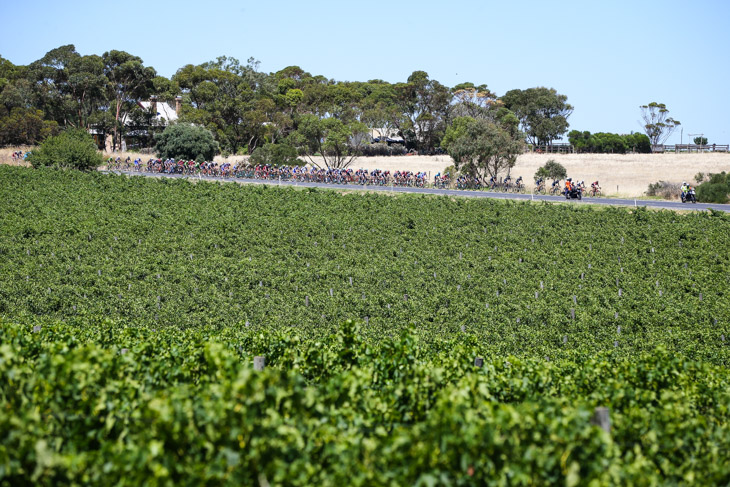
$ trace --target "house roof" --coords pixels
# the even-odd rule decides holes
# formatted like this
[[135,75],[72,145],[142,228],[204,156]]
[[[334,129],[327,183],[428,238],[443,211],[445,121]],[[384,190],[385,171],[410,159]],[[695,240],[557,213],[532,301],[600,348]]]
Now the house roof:
[[370,131],[371,138],[380,140],[384,138],[389,142],[404,142],[403,138],[399,136],[395,130],[389,130],[385,128],[371,128]]

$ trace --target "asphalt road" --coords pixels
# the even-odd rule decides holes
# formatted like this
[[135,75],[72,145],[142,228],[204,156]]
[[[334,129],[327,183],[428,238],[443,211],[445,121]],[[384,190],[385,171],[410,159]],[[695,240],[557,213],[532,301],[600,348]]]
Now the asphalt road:
[[669,201],[610,198],[592,198],[586,197],[581,200],[568,200],[563,196],[554,196],[467,190],[423,188],[388,186],[370,186],[318,183],[232,178],[200,177],[177,174],[171,174],[123,171],[103,171],[134,176],[180,178],[186,178],[198,180],[236,182],[242,184],[265,184],[273,186],[315,187],[329,189],[383,191],[401,193],[427,194],[481,198],[487,198],[540,201],[559,203],[583,205],[605,205],[639,207],[645,206],[649,208],[676,210],[704,210],[713,209],[730,213],[730,204],[685,203]]

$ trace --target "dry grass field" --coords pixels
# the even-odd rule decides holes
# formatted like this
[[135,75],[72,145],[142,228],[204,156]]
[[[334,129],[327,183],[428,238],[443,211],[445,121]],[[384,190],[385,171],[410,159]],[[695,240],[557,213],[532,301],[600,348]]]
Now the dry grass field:
[[[531,154],[521,155],[512,171],[514,177],[522,176],[531,189],[535,172],[550,159],[555,160],[566,167],[569,176],[578,181],[585,181],[587,185],[597,180],[607,195],[627,197],[642,197],[650,184],[661,180],[678,183],[685,181],[693,183],[695,174],[699,172],[709,173],[730,172],[730,153],[680,154],[632,154],[628,155],[608,154]],[[430,173],[431,179],[437,172],[443,172],[446,167],[453,165],[453,161],[447,156],[399,156],[395,157],[376,157],[358,158],[352,163],[352,168],[378,169],[391,171],[404,170],[415,172],[425,171]],[[238,162],[244,158],[237,156],[227,160]]]
[[661,181],[680,183],[684,181],[694,184],[694,177],[698,172],[709,173],[730,172],[730,154],[724,153],[694,154],[632,154],[628,155],[600,154],[568,154],[564,155],[526,154],[518,158],[513,174],[522,176],[532,181],[532,177],[539,167],[552,158],[567,168],[568,176],[578,181],[584,180],[586,184],[598,180],[605,194],[629,197],[642,197],[649,184]]
[[[569,176],[578,181],[584,180],[586,184],[598,180],[605,194],[626,197],[642,197],[650,184],[661,180],[669,182],[680,183],[684,181],[693,183],[694,175],[700,172],[709,173],[730,172],[730,153],[678,154],[632,154],[628,155],[606,154],[529,154],[521,155],[512,171],[513,177],[522,176],[530,189],[534,174],[538,168],[550,159],[553,159],[566,167]],[[430,173],[430,178],[453,164],[449,156],[398,156],[396,157],[362,157],[355,160],[351,167],[358,168],[388,170],[392,172],[399,170],[405,170],[414,172],[423,171]],[[29,150],[29,147],[0,149],[0,163],[13,164],[11,155],[14,150]],[[232,156],[226,159],[217,156],[216,161],[238,163],[246,160],[248,156]],[[144,160],[148,160],[150,156],[136,153],[118,153],[122,159],[140,157]]]

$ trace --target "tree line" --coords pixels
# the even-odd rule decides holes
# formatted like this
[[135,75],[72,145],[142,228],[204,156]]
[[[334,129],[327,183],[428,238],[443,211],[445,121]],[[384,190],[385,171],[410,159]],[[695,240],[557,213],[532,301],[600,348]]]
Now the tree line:
[[129,125],[154,125],[154,116],[136,103],[153,95],[173,105],[177,96],[182,99],[181,121],[201,125],[211,130],[222,149],[231,153],[249,153],[267,143],[288,143],[315,151],[339,151],[341,143],[357,144],[357,136],[374,128],[382,130],[382,135],[402,138],[406,147],[424,153],[437,151],[448,129],[458,117],[492,120],[494,111],[505,108],[516,116],[527,140],[535,144],[547,144],[566,133],[571,108],[566,96],[546,87],[512,90],[500,98],[483,84],[463,83],[453,87],[445,86],[422,71],[415,71],[404,82],[390,83],[382,80],[356,81],[337,81],[321,75],[314,75],[297,66],[290,66],[273,73],[263,73],[254,58],[242,63],[237,59],[224,56],[203,64],[182,66],[170,79],[160,75],[139,57],[123,51],[112,50],[101,55],[81,55],[72,44],[53,49],[27,66],[18,66],[0,56],[0,115],[3,119],[32,122],[28,130],[3,131],[3,143],[36,142],[48,134],[66,127],[101,129],[114,134],[115,146]]
[[[120,150],[123,138],[134,134],[142,148],[154,146],[154,135],[163,131],[167,123],[137,103],[155,96],[158,101],[180,106],[179,121],[209,129],[223,154],[259,154],[265,162],[270,154],[295,154],[309,162],[335,167],[346,166],[356,155],[373,154],[373,135],[378,136],[379,150],[386,154],[411,151],[423,154],[449,153],[461,167],[493,173],[486,168],[508,161],[528,145],[547,146],[567,133],[573,108],[555,88],[539,87],[510,90],[500,97],[485,85],[468,82],[449,87],[430,77],[426,71],[414,71],[405,81],[393,83],[377,79],[365,81],[337,81],[293,65],[272,73],[261,72],[259,62],[251,57],[244,63],[226,55],[198,65],[181,66],[170,79],[159,74],[139,57],[123,51],[112,50],[99,55],[81,55],[72,44],[55,48],[27,66],[16,65],[0,56],[0,145],[32,145],[67,128],[77,128],[111,136],[112,150]],[[642,147],[647,145],[633,136],[621,143],[598,134],[584,138],[582,133],[579,141],[584,151]],[[665,105],[656,104],[660,116],[666,117]],[[648,121],[658,126],[665,119]]]

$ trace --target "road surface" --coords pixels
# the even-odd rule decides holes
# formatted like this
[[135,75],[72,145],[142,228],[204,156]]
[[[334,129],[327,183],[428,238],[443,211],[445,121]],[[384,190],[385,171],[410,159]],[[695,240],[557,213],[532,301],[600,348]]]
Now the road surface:
[[203,177],[174,174],[122,171],[102,171],[133,176],[180,178],[221,182],[236,182],[242,184],[265,184],[271,186],[313,187],[326,189],[382,191],[401,193],[427,194],[465,197],[541,201],[583,205],[587,204],[640,207],[645,206],[649,208],[676,210],[705,210],[713,209],[730,213],[730,204],[684,203],[671,201],[612,198],[593,198],[585,197],[581,201],[575,200],[568,201],[564,196],[539,195],[485,191],[445,189],[387,186],[374,186],[370,185],[314,183],[236,178]]

